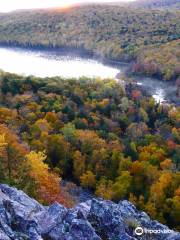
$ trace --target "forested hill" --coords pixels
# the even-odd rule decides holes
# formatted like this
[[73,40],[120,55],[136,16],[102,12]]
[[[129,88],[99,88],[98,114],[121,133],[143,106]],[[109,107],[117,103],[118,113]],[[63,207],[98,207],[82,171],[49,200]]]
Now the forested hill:
[[153,8],[167,8],[171,7],[180,9],[180,0],[139,0],[132,4],[140,7]]
[[[90,6],[75,7],[66,11],[58,10],[30,11],[22,12],[16,12],[9,14],[0,14],[0,42],[8,44],[19,44],[25,46],[61,47],[59,46],[82,48],[91,51],[101,57],[106,58],[124,61],[136,60],[139,55],[146,51],[146,57],[152,49],[156,49],[150,59],[141,57],[140,62],[142,71],[149,75],[157,75],[161,78],[168,80],[178,77],[178,52],[180,31],[179,14],[179,10],[170,11],[137,9],[129,8],[123,8],[119,6],[101,5],[92,5]],[[167,49],[161,58],[162,50]],[[174,44],[166,45],[173,40]]]

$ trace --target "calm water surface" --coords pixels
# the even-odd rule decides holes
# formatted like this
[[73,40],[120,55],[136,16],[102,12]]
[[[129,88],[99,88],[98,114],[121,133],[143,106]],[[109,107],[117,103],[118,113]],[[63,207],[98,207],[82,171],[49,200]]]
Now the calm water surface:
[[[32,50],[20,48],[0,47],[0,68],[4,71],[24,75],[32,75],[40,77],[46,77],[61,76],[65,78],[78,78],[83,76],[90,77],[111,78],[117,78],[123,69],[123,65],[116,64],[116,66],[108,65],[105,64],[100,61],[92,59],[76,56],[70,53],[67,54],[49,50]],[[147,78],[140,78],[136,80],[138,84],[144,86],[151,95],[155,98],[157,102],[172,101],[177,101],[175,94],[176,89],[174,83],[168,83],[159,81],[155,79]]]
[[78,78],[84,76],[90,77],[113,78],[120,72],[119,68],[107,66],[95,60],[82,58],[76,56],[58,55],[53,52],[49,51],[34,51],[16,48],[11,49],[9,48],[0,48],[0,69],[9,72],[26,75],[34,75],[40,77],[46,77],[61,76],[67,78],[73,77]]

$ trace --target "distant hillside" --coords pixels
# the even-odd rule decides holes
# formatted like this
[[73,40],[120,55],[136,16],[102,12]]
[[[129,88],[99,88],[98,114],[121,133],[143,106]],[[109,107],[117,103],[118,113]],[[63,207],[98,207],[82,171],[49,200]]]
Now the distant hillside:
[[133,67],[133,72],[139,74],[145,74],[145,75],[158,77],[167,80],[175,78],[175,79],[179,77],[180,73],[179,65],[180,59],[180,40],[176,40],[162,45],[158,47],[144,49],[138,56],[137,58],[137,62]]
[[144,7],[153,8],[167,8],[171,7],[180,9],[180,0],[139,0],[136,2],[132,4],[135,5],[136,5]]
[[[17,45],[35,47],[33,46],[50,47],[71,47],[79,49],[87,50],[100,57],[110,59],[122,61],[133,61],[145,50],[151,50],[172,41],[177,41],[180,37],[180,32],[179,11],[163,11],[159,10],[124,8],[119,6],[101,5],[92,5],[90,6],[75,7],[67,11],[57,10],[45,10],[16,12],[7,14],[0,14],[0,43],[12,44]],[[167,80],[175,78],[178,74],[174,67],[167,79]],[[160,75],[163,79],[165,74],[160,69]],[[166,64],[163,69],[170,67]]]

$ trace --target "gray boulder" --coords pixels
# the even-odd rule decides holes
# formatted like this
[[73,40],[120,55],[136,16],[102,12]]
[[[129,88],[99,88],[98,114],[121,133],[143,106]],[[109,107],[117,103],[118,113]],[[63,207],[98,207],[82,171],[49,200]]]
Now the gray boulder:
[[[82,203],[71,209],[68,209],[57,203],[55,203],[48,207],[43,206],[33,199],[27,196],[25,193],[7,185],[1,184],[0,187],[0,240],[43,240],[41,239],[55,240],[133,240],[139,239],[146,240],[180,240],[180,234],[171,230],[167,227],[156,221],[151,220],[145,212],[138,211],[133,204],[125,200],[120,202],[117,204],[110,201],[105,201],[101,199],[93,199],[86,202]],[[138,227],[141,227],[144,231],[142,235],[137,235],[134,230]],[[152,233],[146,233],[146,228],[155,231]],[[168,233],[157,232],[160,231],[166,231]]]

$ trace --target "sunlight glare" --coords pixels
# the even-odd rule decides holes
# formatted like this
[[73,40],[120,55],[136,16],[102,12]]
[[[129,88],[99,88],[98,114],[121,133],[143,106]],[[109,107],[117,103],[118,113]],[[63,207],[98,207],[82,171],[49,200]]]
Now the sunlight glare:
[[27,1],[21,0],[2,0],[0,4],[0,12],[7,12],[19,9],[27,9],[44,8],[56,8],[54,7],[66,8],[70,7],[76,1],[72,0],[40,0],[42,1],[34,0]]
[[0,7],[0,12],[8,12],[20,9],[26,9],[45,8],[68,8],[72,6],[73,4],[84,3],[97,3],[114,2],[118,1],[118,2],[122,1],[120,2],[135,1],[133,0],[1,0]]

